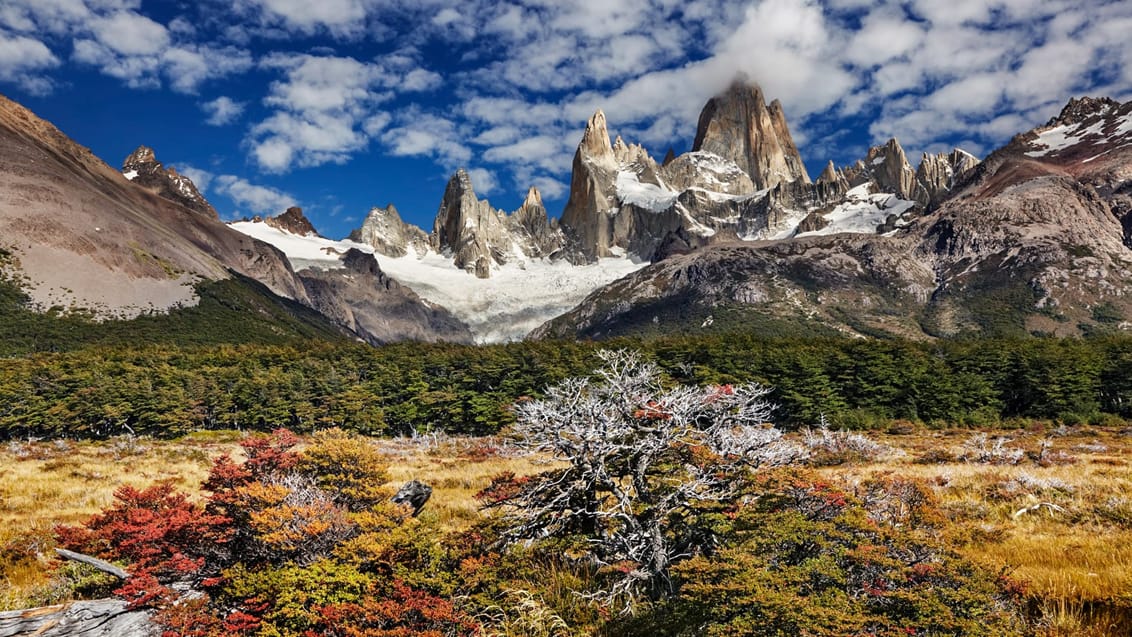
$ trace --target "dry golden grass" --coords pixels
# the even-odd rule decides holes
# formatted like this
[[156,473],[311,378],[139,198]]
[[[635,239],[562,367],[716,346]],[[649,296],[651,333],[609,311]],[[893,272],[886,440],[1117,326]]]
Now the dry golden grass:
[[[1006,445],[1027,453],[1016,465],[947,460],[974,435],[972,431],[934,432],[921,430],[908,435],[871,434],[871,438],[898,450],[880,462],[845,464],[820,470],[832,478],[856,483],[877,475],[897,475],[917,479],[931,486],[949,522],[944,534],[967,556],[1026,583],[1045,618],[1044,637],[1129,635],[1125,626],[1132,618],[1132,436],[1116,430],[1078,428],[1071,431],[1005,432],[1012,440]],[[145,441],[132,445],[124,440],[95,443],[37,443],[30,448],[0,447],[0,609],[24,606],[49,599],[50,530],[56,524],[77,524],[111,502],[113,491],[121,484],[143,485],[170,478],[187,491],[194,491],[206,475],[213,457],[238,450],[235,434],[203,434],[176,441]],[[435,489],[426,510],[448,528],[462,527],[479,515],[475,494],[489,484],[491,477],[507,470],[523,476],[550,468],[540,459],[498,453],[497,441],[478,439],[375,440],[388,456],[391,489],[411,479],[422,479]],[[923,462],[933,452],[939,462]]]
[[186,490],[195,491],[207,473],[213,457],[237,449],[236,436],[231,435],[220,438],[199,436],[173,442],[161,442],[123,438],[102,442],[59,442],[11,443],[0,449],[0,609],[20,607],[51,600],[52,592],[48,574],[53,552],[52,530],[55,525],[80,523],[112,502],[114,491],[121,485],[145,486],[161,480],[170,480]]
[[924,432],[907,436],[874,435],[870,437],[898,449],[898,453],[880,462],[822,469],[823,473],[855,483],[882,474],[917,478],[930,485],[947,517],[949,528],[944,532],[966,556],[1025,584],[1044,619],[1043,635],[1051,637],[1104,637],[1132,634],[1132,456],[1132,436],[1120,431],[1085,427],[1070,430],[993,432],[990,437],[1005,436],[1011,440],[1004,446],[1026,453],[1016,465],[953,461],[927,464],[916,461],[931,455],[942,457],[961,451],[974,434],[970,431]]
[[[185,492],[196,493],[209,470],[213,459],[226,452],[239,457],[238,434],[227,432],[207,432],[173,441],[140,440],[124,438],[104,442],[56,443],[51,442],[15,443],[0,447],[0,610],[20,608],[55,600],[49,575],[53,557],[52,527],[79,524],[110,504],[119,485],[143,487],[158,481],[171,480]],[[425,480],[434,490],[427,510],[449,529],[467,525],[478,513],[474,495],[490,483],[491,477],[507,470],[522,476],[546,469],[548,464],[527,458],[499,457],[488,440],[426,439],[415,441],[375,440],[388,456],[392,490],[413,478]]]

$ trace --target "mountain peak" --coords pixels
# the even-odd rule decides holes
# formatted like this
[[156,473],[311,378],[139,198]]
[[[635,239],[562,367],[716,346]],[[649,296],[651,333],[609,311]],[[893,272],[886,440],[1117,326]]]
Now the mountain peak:
[[135,165],[142,164],[157,163],[153,149],[145,145],[141,145],[136,149],[127,157],[123,163],[123,168]]
[[1120,103],[1108,97],[1087,97],[1071,98],[1058,116],[1050,119],[1045,126],[1050,127],[1077,124],[1093,116],[1102,115],[1109,110],[1120,107]]
[[834,162],[830,160],[824,170],[819,176],[817,180],[818,183],[832,183],[837,181],[838,175]]
[[211,205],[203,196],[191,179],[178,173],[173,167],[167,169],[157,160],[153,149],[145,145],[141,145],[125,159],[121,171],[126,178],[159,196],[219,220],[219,215]]
[[733,161],[748,174],[758,189],[765,189],[781,183],[798,181],[809,183],[810,179],[788,128],[781,103],[775,99],[768,108],[761,87],[739,75],[727,90],[708,101],[700,116],[692,152],[707,151]]
[[523,207],[543,206],[543,202],[539,190],[533,184],[529,189],[523,204]]
[[427,234],[417,226],[404,222],[395,206],[391,203],[384,208],[374,206],[367,215],[361,226],[350,234],[349,239],[372,246],[380,254],[396,258],[406,256],[411,246],[418,255],[427,252],[429,244]]
[[584,156],[593,159],[605,159],[611,161],[615,158],[607,126],[606,117],[602,110],[598,109],[587,123],[578,152]]
[[317,237],[321,236],[306,217],[300,207],[290,207],[283,213],[277,216],[266,219],[264,222],[271,226],[292,234],[300,236],[313,236]]

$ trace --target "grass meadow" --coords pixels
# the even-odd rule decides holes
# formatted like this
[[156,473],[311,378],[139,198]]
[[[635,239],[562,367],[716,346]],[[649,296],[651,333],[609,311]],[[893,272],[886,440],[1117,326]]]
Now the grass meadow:
[[[900,424],[841,445],[815,442],[818,436],[801,432],[789,435],[814,448],[816,471],[850,488],[879,476],[907,478],[930,486],[944,520],[947,539],[958,551],[1025,584],[1038,636],[1107,637],[1132,633],[1132,431],[1114,427],[1057,427],[1037,422],[1027,429],[981,433],[967,429],[938,431]],[[65,569],[54,570],[52,528],[57,524],[78,524],[111,503],[116,487],[171,480],[183,490],[195,493],[215,457],[225,453],[238,455],[240,433],[204,432],[173,440],[121,438],[98,442],[11,442],[0,448],[0,611],[64,601],[69,590]],[[545,459],[514,454],[502,438],[374,439],[390,460],[391,488],[411,479],[423,480],[435,489],[422,515],[434,516],[443,528],[460,529],[480,515],[474,495],[500,473],[533,474],[549,467]]]

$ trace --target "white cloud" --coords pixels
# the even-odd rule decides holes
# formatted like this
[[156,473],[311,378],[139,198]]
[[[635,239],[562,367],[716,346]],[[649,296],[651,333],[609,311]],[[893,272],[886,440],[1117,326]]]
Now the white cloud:
[[125,56],[135,56],[154,55],[166,49],[170,42],[170,36],[165,27],[142,15],[131,12],[122,12],[94,20],[90,27],[99,43],[118,54]]
[[443,27],[464,19],[460,13],[460,12],[450,7],[442,9],[431,19],[432,24]]
[[497,178],[493,172],[484,168],[477,167],[466,170],[472,183],[473,188],[478,196],[482,197],[497,191],[499,184]]
[[30,37],[10,35],[0,32],[0,81],[14,83],[30,93],[37,95],[47,94],[51,91],[52,83],[49,79],[42,77],[39,73],[59,66],[60,61],[43,42]]
[[546,135],[525,138],[510,144],[492,147],[483,153],[483,158],[488,161],[502,164],[536,166],[554,172],[569,170],[573,149],[565,146],[560,138]]
[[210,186],[215,175],[208,171],[196,168],[190,165],[184,165],[179,170],[180,174],[190,179],[201,193],[206,193]]
[[253,184],[242,178],[234,175],[225,174],[215,177],[212,181],[215,186],[215,191],[231,199],[234,203],[245,211],[260,215],[275,215],[284,211],[288,208],[297,205],[296,201],[291,195],[270,187]]
[[221,96],[213,100],[201,104],[200,106],[208,115],[206,123],[213,126],[223,126],[232,123],[242,114],[245,109],[246,104],[243,102],[238,102],[227,96]]
[[330,162],[341,163],[368,144],[369,136],[382,129],[389,120],[376,109],[391,96],[386,89],[400,79],[380,65],[362,62],[348,57],[278,54],[265,58],[262,64],[264,69],[281,71],[285,79],[272,82],[264,104],[277,110],[251,129],[248,140],[254,158],[259,166],[271,172],[283,172],[294,166],[312,166]]
[[451,170],[467,164],[472,156],[471,150],[459,140],[463,138],[454,122],[448,119],[415,111],[410,111],[403,115],[399,124],[383,133],[381,140],[393,156],[421,156],[434,158],[444,169]]
[[355,35],[364,29],[367,12],[365,3],[360,0],[241,0],[235,5],[257,17],[260,23],[267,26],[279,26],[305,34],[312,34],[324,29],[335,35]]

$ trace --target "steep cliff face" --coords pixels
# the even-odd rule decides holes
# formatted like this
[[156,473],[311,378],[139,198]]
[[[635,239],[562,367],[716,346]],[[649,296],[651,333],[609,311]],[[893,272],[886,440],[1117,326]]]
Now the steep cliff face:
[[611,145],[604,113],[599,110],[588,121],[573,160],[570,194],[561,219],[561,224],[568,234],[570,242],[570,260],[578,262],[592,261],[597,258],[612,256],[611,239],[612,218],[618,206],[613,187],[619,167]]
[[563,237],[555,225],[550,222],[537,189],[531,188],[523,205],[512,216],[492,207],[488,201],[477,199],[468,174],[461,168],[449,181],[429,238],[430,246],[434,251],[451,256],[456,267],[472,272],[479,278],[491,277],[492,268],[520,259],[536,259],[548,256],[558,251],[563,243]]
[[894,137],[884,144],[870,148],[865,158],[846,168],[843,173],[851,188],[870,182],[876,186],[880,192],[890,192],[905,200],[911,200],[927,204],[927,193],[917,179],[916,172],[909,163],[903,148]]
[[803,162],[790,134],[781,103],[776,100],[767,105],[761,88],[738,78],[726,92],[709,100],[700,115],[693,151],[706,151],[733,161],[750,176],[757,190],[769,188],[783,182],[810,181]]
[[508,228],[512,236],[512,241],[528,258],[555,257],[564,245],[564,238],[559,228],[557,219],[551,221],[538,189],[533,186],[529,190],[523,204],[514,212],[506,218]]
[[925,153],[922,158],[916,173],[917,180],[923,188],[927,198],[926,205],[930,208],[934,208],[951,192],[959,178],[966,172],[974,168],[980,162],[976,157],[960,149],[956,149],[951,152],[932,155]]

